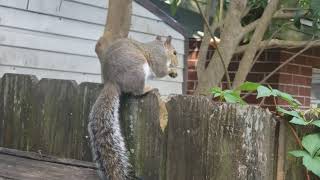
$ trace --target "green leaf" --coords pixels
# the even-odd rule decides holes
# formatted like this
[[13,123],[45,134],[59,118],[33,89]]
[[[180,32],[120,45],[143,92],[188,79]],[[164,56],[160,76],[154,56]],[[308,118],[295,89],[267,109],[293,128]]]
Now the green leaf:
[[282,108],[278,106],[276,107],[277,111],[278,111],[285,114],[290,115],[294,117],[296,117],[300,119],[303,119],[297,111],[289,111]]
[[264,97],[268,97],[272,95],[272,93],[271,89],[270,89],[266,87],[261,85],[261,86],[258,87],[257,90],[258,93],[257,98]]
[[312,172],[319,177],[320,177],[320,157],[315,157],[313,158],[312,156],[308,155],[309,156],[304,156],[303,159],[303,164],[308,170]]
[[292,120],[289,121],[290,123],[300,125],[307,125],[308,124],[305,120],[301,118],[293,117]]
[[222,95],[221,93],[214,93],[214,98],[215,98]]
[[274,92],[272,94],[275,96],[277,96],[289,103],[291,105],[301,105],[301,103],[297,100],[293,98],[290,94],[280,91],[276,89],[271,90]]
[[311,0],[310,3],[310,8],[315,12],[319,11],[320,7],[320,1],[318,0]]
[[308,170],[313,172],[315,174],[320,177],[320,157],[312,157],[308,152],[301,150],[297,150],[295,151],[291,151],[288,153],[296,157],[303,157],[303,164]]
[[314,122],[313,120],[311,124],[316,125],[314,126],[320,127],[320,120],[315,120]]
[[214,93],[222,93],[223,92],[221,88],[219,87],[215,87],[211,89],[211,92]]
[[307,150],[312,157],[314,157],[316,153],[317,153],[320,148],[320,133],[314,133],[316,134],[311,134],[303,137],[302,142],[303,147]]
[[295,151],[290,151],[289,154],[296,157],[303,157],[309,155],[307,151],[301,150],[293,150]]
[[258,83],[248,82],[248,81],[242,84],[242,85],[237,88],[237,90],[246,91],[256,91],[259,86],[260,86],[262,85]]
[[224,99],[225,97],[226,102],[231,103],[235,103],[239,102],[239,99],[235,96],[231,94],[227,93],[228,94],[224,94]]
[[246,102],[242,100],[241,96],[240,98],[240,93],[236,91],[230,90],[225,90],[224,93],[224,97],[226,101],[226,102],[231,103],[235,103],[246,104]]

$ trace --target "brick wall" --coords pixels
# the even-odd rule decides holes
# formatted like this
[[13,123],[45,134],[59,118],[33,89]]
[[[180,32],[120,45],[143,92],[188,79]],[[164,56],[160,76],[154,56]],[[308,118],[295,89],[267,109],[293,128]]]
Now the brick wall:
[[[312,78],[312,66],[320,64],[320,59],[317,49],[311,49],[311,50],[299,56],[292,62],[285,66],[270,78],[268,80],[266,84],[272,87],[291,94],[302,103],[304,107],[309,107],[310,105],[311,82]],[[259,82],[282,63],[292,56],[297,50],[289,50],[274,49],[270,50],[266,50],[259,58],[248,75],[246,81]],[[188,87],[187,93],[192,94],[196,88],[197,82],[196,66],[199,49],[201,42],[194,40],[190,40],[190,46],[188,61],[188,77],[187,81]],[[232,81],[238,68],[239,62],[241,58],[238,54],[232,60],[228,68],[229,74]],[[272,111],[274,108],[274,98],[266,98],[262,106],[270,108]],[[262,100],[256,100],[255,95],[251,95],[245,99],[246,101],[252,104],[259,104]],[[276,103],[280,105],[285,105],[286,103],[277,99]],[[224,79],[220,86],[226,89],[226,83]],[[208,53],[212,54],[215,49],[210,48]]]

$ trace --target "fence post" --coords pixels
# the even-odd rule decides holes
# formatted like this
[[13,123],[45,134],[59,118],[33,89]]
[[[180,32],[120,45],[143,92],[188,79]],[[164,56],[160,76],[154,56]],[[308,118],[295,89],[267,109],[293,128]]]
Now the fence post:
[[156,180],[163,177],[164,171],[164,163],[165,159],[164,155],[165,145],[165,134],[160,128],[158,92],[153,91],[145,95],[138,97],[124,95],[121,100],[120,114],[123,132],[124,132],[126,141],[131,155],[131,162],[132,162],[136,172],[136,175],[144,179],[149,180]]
[[213,103],[210,98],[190,96],[176,96],[169,101],[168,106],[169,123],[168,125],[167,160],[166,175],[167,179],[184,180],[202,179],[205,180],[228,180],[232,179],[243,180],[271,180],[275,178],[275,144],[276,122],[271,113],[263,109],[252,106],[247,106],[224,104],[218,105]]

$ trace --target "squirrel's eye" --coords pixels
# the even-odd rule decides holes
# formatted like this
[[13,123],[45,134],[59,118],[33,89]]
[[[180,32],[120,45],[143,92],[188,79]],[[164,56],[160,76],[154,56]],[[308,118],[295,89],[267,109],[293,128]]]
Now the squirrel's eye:
[[177,55],[177,53],[174,49],[173,54],[176,55]]

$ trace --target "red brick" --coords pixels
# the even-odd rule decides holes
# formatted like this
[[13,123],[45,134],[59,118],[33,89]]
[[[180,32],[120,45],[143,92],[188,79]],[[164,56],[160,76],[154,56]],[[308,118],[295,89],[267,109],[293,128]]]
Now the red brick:
[[320,61],[320,57],[319,59],[320,56],[317,57],[311,57],[309,58],[308,56],[308,61],[306,62],[306,66],[307,65],[315,67],[320,68],[320,62],[319,64]]
[[239,63],[237,62],[231,62],[230,64],[229,62],[228,71],[237,71],[239,66]]
[[189,70],[188,73],[188,80],[197,80],[197,73],[198,72],[194,71]]
[[188,81],[187,84],[187,90],[194,90],[195,88],[195,82],[197,81]]
[[190,69],[195,70],[197,62],[198,61],[192,60],[189,59],[188,62],[188,69]]
[[296,99],[303,105],[305,105],[304,97],[293,97]]
[[262,98],[256,99],[256,95],[250,95],[244,99],[247,103],[252,104],[259,104],[261,102]]
[[306,106],[310,106],[310,100],[311,102],[310,97],[305,97],[304,100],[304,105]]
[[273,75],[266,81],[269,83],[278,83],[280,78],[280,74],[278,73],[277,73]]
[[311,87],[312,83],[312,79],[313,78],[310,77],[306,78],[306,82],[305,86]]
[[193,52],[189,52],[188,59],[198,59],[198,55],[199,51],[191,51]]
[[279,66],[279,63],[255,63],[254,66],[253,66],[251,71],[254,72],[271,72]]
[[261,82],[259,81],[263,80],[264,76],[264,73],[249,73],[246,79],[247,81],[254,82]]
[[307,61],[307,58],[304,56],[299,56],[295,58],[296,59],[292,61],[293,63],[301,65],[305,65]]
[[264,105],[271,105],[276,106],[275,103],[274,97],[267,97],[266,99],[265,97]]
[[195,91],[187,90],[187,94],[192,95],[194,92]]
[[299,87],[290,85],[286,85],[285,84],[284,89],[283,91],[292,95],[298,95],[299,93]]
[[[231,81],[233,81],[235,76],[235,73],[231,72],[229,72],[229,77]],[[222,80],[222,81],[227,82],[227,81],[225,74]]]
[[280,105],[289,105],[286,101],[279,98],[277,100],[277,104]]
[[292,73],[296,74],[299,73],[299,66],[297,65],[291,64],[289,64],[287,65],[280,70],[282,72]]
[[312,67],[308,67],[300,66],[299,69],[299,74],[306,76],[312,76]]
[[290,58],[291,57],[293,56],[289,53],[285,51],[281,51],[280,56],[280,61],[283,62]]
[[289,74],[280,74],[279,77],[279,83],[292,84],[293,82],[293,76]]
[[279,62],[280,60],[280,51],[278,50],[267,50],[266,53],[266,61]]
[[268,87],[271,86],[271,88],[275,89],[279,89],[279,84],[275,83],[264,83],[263,85]]
[[301,96],[305,96],[310,97],[311,95],[311,88],[301,87],[299,87],[299,91],[298,95]]
[[302,76],[297,76],[293,75],[293,84],[296,85],[306,85],[307,84],[306,81],[307,78]]

